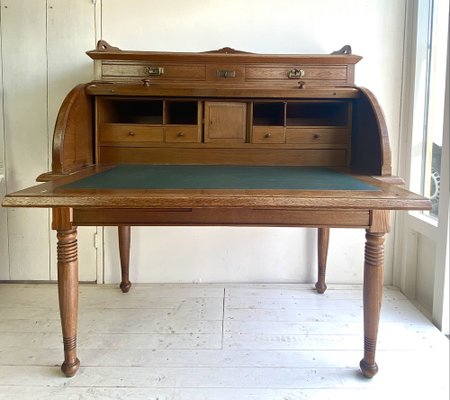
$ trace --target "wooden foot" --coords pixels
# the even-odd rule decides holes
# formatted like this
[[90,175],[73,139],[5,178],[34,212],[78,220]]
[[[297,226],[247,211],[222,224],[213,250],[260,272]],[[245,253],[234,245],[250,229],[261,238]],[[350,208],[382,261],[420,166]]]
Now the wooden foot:
[[384,233],[372,233],[367,230],[366,237],[364,271],[363,304],[364,302],[364,357],[359,364],[364,377],[371,378],[378,372],[378,367],[375,361],[375,357],[381,305],[384,267]]
[[127,293],[130,289],[132,285],[129,279],[129,266],[130,248],[131,230],[130,226],[118,226],[119,247],[121,267],[121,273],[122,277],[121,280],[120,287],[123,293]]
[[328,228],[318,228],[318,280],[315,285],[316,289],[319,294],[323,294],[326,290],[327,286],[325,282],[326,270],[327,259],[329,239],[329,235],[330,229]]
[[80,362],[78,358],[76,358],[74,363],[72,364],[67,364],[65,360],[61,366],[61,370],[67,378],[68,377],[73,377],[77,372],[80,366]]
[[78,370],[80,365],[80,361],[77,357],[77,329],[78,307],[78,269],[77,246],[77,234],[76,227],[71,226],[69,209],[62,209],[54,212],[53,223],[57,230],[58,286],[58,290],[60,314],[64,347],[64,361],[61,367],[62,372],[68,377],[74,376]]

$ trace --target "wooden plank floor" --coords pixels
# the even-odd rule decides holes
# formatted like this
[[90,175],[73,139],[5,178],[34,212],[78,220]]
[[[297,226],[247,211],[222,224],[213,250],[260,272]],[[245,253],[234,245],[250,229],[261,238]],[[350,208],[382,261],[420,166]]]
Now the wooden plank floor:
[[331,286],[324,295],[319,295],[308,285],[135,285],[126,296],[113,286],[82,285],[80,289],[79,354],[82,365],[75,378],[64,378],[59,370],[62,354],[56,285],[1,284],[0,289],[0,399],[105,399],[194,400],[273,399],[277,400],[330,399],[418,399],[449,400],[449,342],[397,289],[385,288],[377,357],[380,371],[371,381],[362,377],[358,367],[362,354],[362,321],[361,286]]

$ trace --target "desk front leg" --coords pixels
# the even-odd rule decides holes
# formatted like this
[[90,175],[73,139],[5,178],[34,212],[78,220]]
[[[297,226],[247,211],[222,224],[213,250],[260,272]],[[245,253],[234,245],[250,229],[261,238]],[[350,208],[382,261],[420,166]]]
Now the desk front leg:
[[363,306],[364,308],[364,357],[359,364],[364,377],[371,378],[378,373],[378,366],[375,361],[375,357],[382,298],[383,281],[384,271],[384,248],[385,234],[389,229],[389,213],[384,211],[372,211],[372,225],[366,232],[366,238],[364,264]]
[[65,376],[70,377],[74,376],[78,370],[80,365],[80,361],[77,357],[77,329],[78,307],[78,269],[77,246],[77,229],[72,225],[71,218],[71,209],[65,208],[53,209],[53,228],[57,231],[58,287],[59,303],[64,349],[64,360],[61,369]]

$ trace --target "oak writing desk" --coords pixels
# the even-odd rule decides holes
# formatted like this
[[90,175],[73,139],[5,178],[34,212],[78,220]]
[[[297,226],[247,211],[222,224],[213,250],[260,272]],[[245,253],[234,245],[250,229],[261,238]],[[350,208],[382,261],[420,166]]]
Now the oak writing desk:
[[387,130],[380,107],[370,91],[354,86],[354,65],[361,58],[352,54],[348,46],[330,55],[263,55],[240,52],[228,48],[207,53],[162,53],[119,50],[100,40],[96,49],[87,53],[95,60],[97,80],[74,88],[64,100],[57,118],[53,143],[52,171],[38,177],[42,184],[5,196],[2,205],[10,207],[43,207],[53,209],[52,228],[57,231],[58,288],[65,358],[61,368],[66,376],[73,376],[79,368],[76,345],[78,304],[77,226],[118,226],[122,275],[121,288],[125,293],[132,287],[129,278],[130,225],[205,225],[318,227],[318,278],[316,286],[319,293],[326,291],[325,276],[329,227],[362,228],[366,230],[363,301],[364,305],[364,356],[360,364],[363,375],[370,378],[378,372],[375,356],[382,293],[384,258],[384,236],[389,230],[389,210],[430,209],[430,201],[397,186],[402,180],[391,176],[391,162]]

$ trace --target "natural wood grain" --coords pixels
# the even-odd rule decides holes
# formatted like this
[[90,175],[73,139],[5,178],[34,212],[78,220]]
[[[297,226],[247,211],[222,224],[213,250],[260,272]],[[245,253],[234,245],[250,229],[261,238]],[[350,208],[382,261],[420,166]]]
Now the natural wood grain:
[[131,287],[131,283],[129,279],[129,268],[130,254],[131,232],[131,227],[127,225],[123,226],[119,226],[118,228],[119,248],[121,268],[121,280],[120,287],[123,293],[127,293]]
[[93,148],[94,138],[92,121],[93,117],[93,110],[92,99],[86,96],[85,89],[85,85],[81,84],[72,89],[67,96],[62,104],[56,120],[55,130],[53,140],[52,163],[52,171],[58,174],[64,174],[87,166],[93,164],[94,160]]
[[70,205],[74,208],[81,208],[170,209],[233,207],[242,207],[250,209],[299,209],[318,210],[322,209],[347,210],[397,209],[401,210],[416,209],[429,209],[430,203],[427,199],[396,186],[369,177],[357,175],[355,177],[379,188],[379,191],[352,191],[264,190],[163,190],[144,191],[140,190],[129,190],[125,193],[121,190],[106,190],[102,191],[82,189],[78,190],[64,189],[60,187],[65,184],[96,173],[105,169],[100,167],[94,167],[69,176],[56,182],[49,182],[6,195],[3,201],[3,206],[16,207],[65,207]]
[[327,286],[325,282],[326,272],[327,257],[329,240],[330,228],[319,228],[318,231],[318,277],[315,286],[319,294],[323,294],[327,288]]
[[378,366],[375,360],[376,349],[382,297],[381,297],[384,268],[384,232],[380,231],[376,233],[372,233],[367,230],[366,237],[365,253],[364,272],[364,291],[363,295],[364,307],[364,358],[360,361],[360,366],[364,376],[371,378],[378,373]]
[[80,361],[77,357],[77,329],[78,307],[78,275],[77,234],[76,227],[73,227],[71,221],[71,210],[67,208],[62,209],[55,209],[53,221],[53,227],[57,232],[58,242],[57,246],[58,266],[58,296],[64,347],[64,362],[61,367],[64,374],[68,377],[74,376],[78,370],[80,365]]
[[391,176],[391,153],[387,128],[383,112],[378,102],[372,92],[365,88],[359,88],[361,92],[360,100],[354,103],[353,116],[352,155],[352,159],[351,163],[352,167],[359,171],[373,175],[387,176]]
[[247,129],[246,130],[247,120],[246,114],[247,112],[247,103],[229,102],[205,102],[205,142],[209,142],[218,141],[222,143],[227,142],[245,142]]

